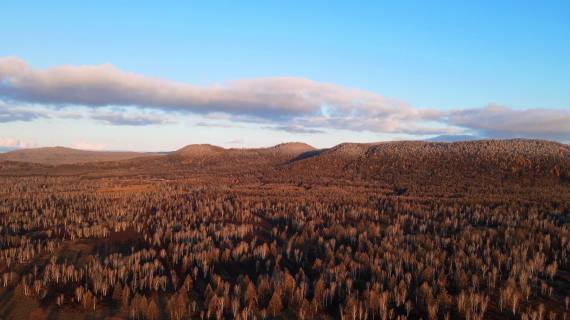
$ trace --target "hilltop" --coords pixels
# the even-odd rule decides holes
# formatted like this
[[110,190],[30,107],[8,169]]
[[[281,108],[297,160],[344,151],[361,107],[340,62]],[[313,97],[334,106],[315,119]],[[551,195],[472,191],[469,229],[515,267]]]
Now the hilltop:
[[199,157],[219,155],[225,151],[225,149],[221,147],[215,146],[208,144],[191,144],[193,145],[188,145],[181,148],[171,153],[183,157]]
[[[58,148],[51,148],[21,151],[7,154],[30,154],[36,157],[19,157],[19,161],[37,162],[41,159],[38,165],[33,166],[15,163],[13,159],[0,159],[0,173],[4,175],[26,175],[30,174],[107,176],[120,175],[138,176],[159,175],[165,177],[223,177],[237,181],[292,182],[312,185],[333,184],[363,184],[386,188],[405,188],[410,191],[421,189],[464,190],[468,188],[480,188],[533,187],[555,185],[568,185],[570,181],[570,149],[568,145],[548,141],[515,139],[511,140],[483,140],[447,143],[412,141],[369,143],[343,143],[329,149],[316,149],[304,143],[288,143],[266,148],[224,148],[211,145],[190,145],[164,155],[141,157],[149,154],[96,152],[81,151]],[[43,164],[60,164],[53,167],[40,166]]]
[[287,164],[277,169],[282,176],[292,176],[313,183],[328,181],[373,182],[385,185],[402,186],[411,189],[424,188],[436,186],[454,187],[475,186],[479,188],[506,185],[522,186],[526,185],[555,184],[561,183],[566,184],[570,182],[570,149],[568,145],[547,141],[514,139],[516,140],[483,140],[463,142],[446,143],[407,141],[360,144],[347,143],[325,150],[305,159]]
[[288,143],[284,143],[265,148],[231,148],[227,149],[209,144],[192,144],[181,148],[171,153],[172,156],[189,157],[209,157],[235,155],[265,155],[269,154],[283,156],[298,155],[310,151],[315,150],[315,148],[307,144],[298,142],[292,142]]

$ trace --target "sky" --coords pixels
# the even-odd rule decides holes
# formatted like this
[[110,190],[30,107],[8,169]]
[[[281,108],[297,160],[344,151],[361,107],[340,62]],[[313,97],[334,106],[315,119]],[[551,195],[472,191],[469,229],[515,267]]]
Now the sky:
[[570,1],[125,1],[3,1],[0,18],[0,149],[60,146],[94,150],[168,151],[193,143],[207,143],[228,147],[260,147],[291,141],[302,141],[318,147],[329,147],[342,142],[360,142],[425,139],[441,135],[469,135],[485,138],[534,138],[570,142]]

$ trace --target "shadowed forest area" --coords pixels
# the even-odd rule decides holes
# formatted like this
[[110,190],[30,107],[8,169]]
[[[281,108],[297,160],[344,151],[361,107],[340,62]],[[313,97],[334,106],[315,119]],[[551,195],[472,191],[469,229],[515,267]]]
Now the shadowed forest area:
[[564,144],[534,140],[500,140],[447,143],[403,142],[368,144],[343,144],[321,151],[304,144],[293,143],[258,149],[226,149],[205,145],[192,145],[170,153],[114,161],[84,162],[78,163],[33,161],[34,154],[26,154],[26,161],[0,160],[0,319],[330,319],[496,319],[553,320],[570,319],[570,148]]

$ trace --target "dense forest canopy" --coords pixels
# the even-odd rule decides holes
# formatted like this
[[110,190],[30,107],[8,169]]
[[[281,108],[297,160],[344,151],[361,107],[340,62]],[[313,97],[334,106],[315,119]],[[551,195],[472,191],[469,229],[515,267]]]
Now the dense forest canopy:
[[110,162],[88,162],[58,165],[9,161],[0,162],[0,318],[84,319],[339,319],[566,319],[570,302],[570,149],[564,144],[530,140],[455,142],[451,143],[402,142],[371,144],[344,144],[322,151],[303,144],[289,144],[263,149],[226,149],[209,146],[187,147],[176,152]]

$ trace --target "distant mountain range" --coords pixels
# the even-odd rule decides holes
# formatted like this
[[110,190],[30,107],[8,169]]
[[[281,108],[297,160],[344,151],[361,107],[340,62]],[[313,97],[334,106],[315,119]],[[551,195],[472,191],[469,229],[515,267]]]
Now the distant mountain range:
[[[0,160],[6,160],[55,164],[73,163],[87,161],[87,162],[96,161],[107,161],[111,158],[120,159],[129,159],[133,156],[137,157],[141,155],[151,155],[157,153],[139,152],[103,151],[82,150],[63,147],[50,147],[23,149],[12,147],[0,147]],[[481,137],[470,135],[442,135],[422,140],[429,142],[453,142],[481,140]],[[180,153],[194,149],[194,151],[201,149],[204,151],[209,148],[211,151],[224,148],[206,144],[194,144],[182,148],[176,151]],[[280,146],[286,146],[290,149],[295,148],[301,148],[303,152],[306,147],[316,149],[304,143],[284,143]],[[59,154],[50,159],[46,159],[47,153]],[[1,153],[6,153],[16,151],[7,157],[2,157]],[[81,153],[89,156],[86,157],[75,158]],[[60,159],[60,156],[64,156],[68,159]],[[239,150],[237,148],[228,150]],[[45,152],[50,150],[52,152]]]
[[47,147],[43,148],[35,148],[14,150],[0,154],[0,161],[11,161],[33,163],[52,165],[83,163],[110,161],[115,161],[147,156],[153,154],[149,153],[127,152],[101,151],[90,151],[61,147]]
[[158,154],[149,153],[84,151],[57,147],[20,150],[0,154],[0,175],[75,175],[98,176],[104,175],[139,176],[159,176],[170,179],[184,177],[214,177],[233,180],[269,183],[286,181],[304,184],[327,184],[341,181],[353,183],[377,184],[385,186],[407,186],[404,188],[433,188],[460,189],[475,184],[479,188],[489,188],[504,185],[519,186],[523,185],[560,184],[570,187],[570,146],[561,143],[538,140],[513,139],[509,140],[485,140],[454,142],[403,141],[374,143],[344,143],[328,149],[316,149],[304,143],[287,143],[267,148],[230,149],[209,145],[190,145],[175,151]]

